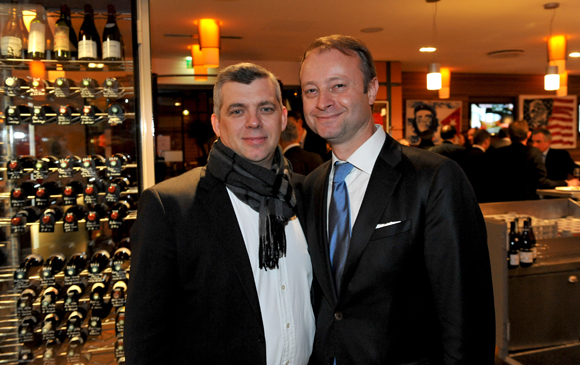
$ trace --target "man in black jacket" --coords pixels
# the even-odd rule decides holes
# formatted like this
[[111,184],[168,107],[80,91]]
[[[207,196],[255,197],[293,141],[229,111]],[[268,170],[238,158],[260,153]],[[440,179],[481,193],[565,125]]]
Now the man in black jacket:
[[539,149],[543,157],[547,172],[547,177],[552,180],[565,180],[569,178],[569,175],[573,175],[574,169],[578,167],[570,155],[569,151],[551,148],[552,136],[549,130],[545,128],[539,128],[532,131],[531,145]]

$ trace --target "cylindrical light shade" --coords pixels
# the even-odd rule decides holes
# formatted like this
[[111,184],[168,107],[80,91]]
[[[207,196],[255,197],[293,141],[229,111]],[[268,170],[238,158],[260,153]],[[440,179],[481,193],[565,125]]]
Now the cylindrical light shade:
[[545,75],[544,82],[544,87],[546,91],[551,91],[560,89],[559,88],[560,80],[560,76],[558,73],[558,67],[556,66],[548,66],[547,70],[547,74]]
[[210,19],[200,19],[198,22],[198,29],[200,48],[202,50],[205,67],[212,68],[219,67],[220,34],[220,26],[218,20]]
[[194,67],[197,66],[202,66],[204,65],[203,60],[203,53],[200,48],[199,44],[194,44],[196,45],[191,45],[192,63]]
[[208,70],[207,67],[201,66],[194,66],[194,80],[197,81],[207,81],[209,77],[205,76],[195,76],[198,75],[206,75],[208,74]]
[[431,63],[428,68],[427,81],[427,89],[430,90],[440,90],[442,86],[442,83],[440,69],[440,64],[436,63]]
[[567,90],[568,92],[568,73],[569,72],[565,71],[559,74],[560,78],[560,86],[556,93],[557,96],[566,96],[568,95]]
[[446,67],[444,67],[440,69],[441,74],[442,86],[440,90],[439,91],[439,98],[442,99],[448,99],[450,96],[450,69]]
[[567,55],[566,48],[567,50],[566,39],[566,35],[557,35],[549,37],[548,42],[548,55],[549,61],[566,60]]

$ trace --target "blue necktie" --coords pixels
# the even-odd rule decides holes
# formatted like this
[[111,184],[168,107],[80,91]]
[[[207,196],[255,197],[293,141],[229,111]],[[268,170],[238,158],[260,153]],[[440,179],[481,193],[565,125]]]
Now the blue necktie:
[[330,257],[332,270],[334,275],[336,291],[338,293],[340,286],[340,282],[344,268],[350,240],[350,207],[347,186],[344,180],[354,166],[349,163],[342,163],[336,162],[334,168],[333,189],[329,209],[328,218],[328,227],[330,246]]

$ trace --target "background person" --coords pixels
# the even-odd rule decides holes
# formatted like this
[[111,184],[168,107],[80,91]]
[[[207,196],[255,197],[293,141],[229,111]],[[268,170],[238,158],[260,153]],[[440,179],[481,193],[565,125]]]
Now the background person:
[[531,141],[531,145],[539,149],[541,153],[546,167],[548,179],[555,180],[565,180],[570,178],[573,174],[574,168],[577,168],[578,166],[571,157],[569,151],[551,148],[552,136],[549,130],[544,128],[539,128],[532,131]]
[[287,124],[286,129],[281,133],[280,140],[280,144],[283,154],[290,162],[292,167],[292,171],[299,174],[307,175],[324,162],[318,154],[306,151],[300,146],[298,130],[296,123],[293,119],[289,118]]

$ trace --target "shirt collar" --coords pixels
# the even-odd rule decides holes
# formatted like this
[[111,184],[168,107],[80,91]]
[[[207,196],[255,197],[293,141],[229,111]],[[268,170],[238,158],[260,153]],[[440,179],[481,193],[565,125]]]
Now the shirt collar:
[[[358,169],[370,175],[374,167],[374,165],[386,139],[386,134],[381,125],[376,125],[376,132],[352,154],[347,160],[351,164]],[[332,153],[332,160],[333,168],[335,162],[340,160]]]
[[282,152],[283,152],[283,154],[290,149],[294,147],[300,147],[300,144],[298,143],[293,143],[289,145],[284,148]]
[[486,152],[484,148],[482,146],[474,144],[473,147],[476,148],[477,148],[483,151],[484,152]]

